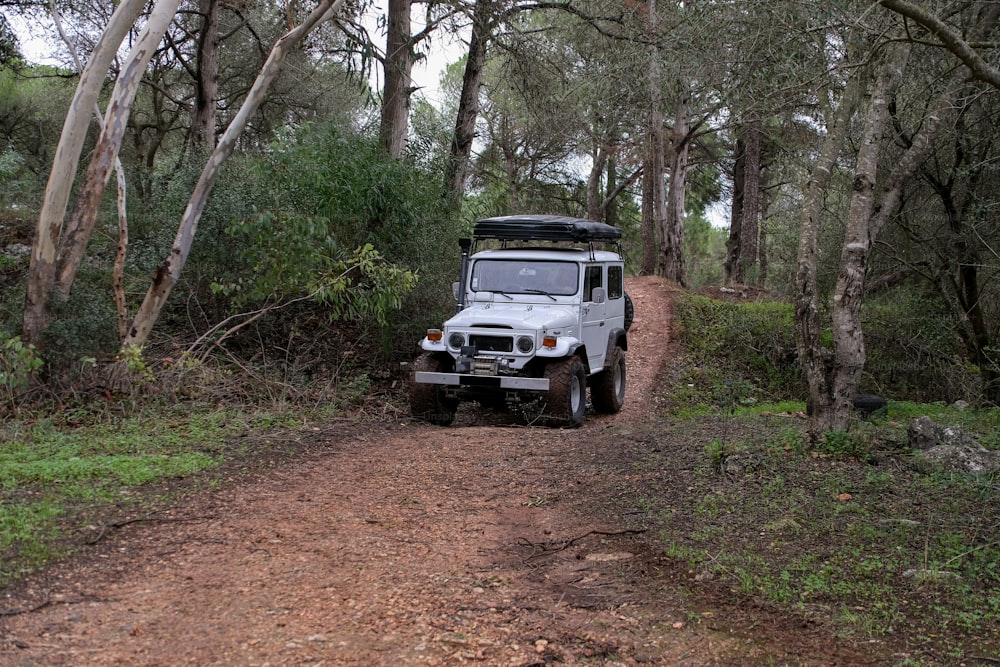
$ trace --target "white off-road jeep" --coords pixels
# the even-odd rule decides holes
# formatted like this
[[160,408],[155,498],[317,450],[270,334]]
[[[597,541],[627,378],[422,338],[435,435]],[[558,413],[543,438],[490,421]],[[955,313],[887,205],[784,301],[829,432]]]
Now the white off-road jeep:
[[591,402],[596,413],[617,413],[625,399],[627,334],[632,318],[632,305],[624,289],[624,269],[619,242],[621,231],[609,225],[581,219],[546,215],[522,215],[482,219],[475,224],[473,239],[461,239],[461,280],[454,286],[458,312],[439,329],[430,329],[420,345],[423,351],[412,367],[410,394],[412,415],[436,424],[451,424],[460,401],[475,401],[489,408],[521,411],[527,418],[558,426],[580,426],[585,416],[587,387],[591,387]]

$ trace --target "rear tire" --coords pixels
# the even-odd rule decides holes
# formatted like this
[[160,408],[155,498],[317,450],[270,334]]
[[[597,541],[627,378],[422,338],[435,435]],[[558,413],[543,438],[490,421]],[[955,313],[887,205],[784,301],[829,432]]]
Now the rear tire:
[[[441,386],[415,382],[415,375],[412,375],[410,385],[410,401],[411,413],[414,418],[426,421],[441,426],[448,426],[453,422],[457,409],[458,401],[446,397]],[[412,367],[414,372],[446,372],[450,369],[441,358],[430,353],[423,353],[415,360]]]
[[549,362],[544,369],[544,377],[549,379],[550,387],[545,396],[546,405],[544,415],[545,421],[553,426],[578,427],[583,422],[586,405],[586,378],[583,366],[579,358],[574,356],[568,358]]
[[613,351],[606,369],[591,378],[591,397],[595,412],[606,414],[617,414],[623,406],[626,387],[626,368],[624,351],[620,347],[616,346]]

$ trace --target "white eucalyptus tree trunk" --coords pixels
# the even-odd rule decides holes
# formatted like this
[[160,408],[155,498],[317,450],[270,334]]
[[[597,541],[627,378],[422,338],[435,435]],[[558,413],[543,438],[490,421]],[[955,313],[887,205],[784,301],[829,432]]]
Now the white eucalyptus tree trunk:
[[99,139],[75,204],[59,243],[56,261],[56,289],[64,296],[69,294],[88,242],[92,234],[101,202],[119,153],[128,121],[144,72],[177,11],[179,0],[160,0],[154,7],[117,78],[105,115]]
[[55,279],[56,248],[61,235],[74,177],[90,121],[100,91],[118,48],[145,6],[145,0],[122,0],[112,15],[81,74],[79,83],[67,113],[44,195],[30,261],[22,325],[25,342],[37,343],[48,324],[48,301]]
[[284,59],[309,33],[339,10],[345,0],[323,0],[304,22],[287,33],[276,42],[241,107],[220,139],[205,166],[183,213],[173,245],[167,258],[156,270],[144,300],[136,314],[124,340],[124,346],[140,346],[145,343],[182,271],[190,252],[199,221],[211,192],[220,175],[223,164],[231,156],[239,136],[262,102],[270,85],[280,70]]

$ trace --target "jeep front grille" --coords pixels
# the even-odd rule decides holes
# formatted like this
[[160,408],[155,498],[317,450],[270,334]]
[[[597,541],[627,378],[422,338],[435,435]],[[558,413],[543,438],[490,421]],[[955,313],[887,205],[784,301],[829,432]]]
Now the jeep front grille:
[[470,345],[474,345],[479,352],[511,352],[513,349],[513,338],[509,336],[492,336],[472,334],[469,338]]

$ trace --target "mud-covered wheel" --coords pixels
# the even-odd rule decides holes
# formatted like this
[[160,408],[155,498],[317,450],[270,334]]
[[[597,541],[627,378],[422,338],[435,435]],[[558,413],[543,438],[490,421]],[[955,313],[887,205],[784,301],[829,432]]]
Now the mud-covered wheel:
[[586,378],[584,368],[579,358],[573,357],[549,362],[544,369],[544,377],[548,379],[550,385],[545,397],[546,405],[544,415],[546,423],[556,426],[577,427],[583,423],[586,404]]
[[626,292],[625,294],[624,327],[626,331],[630,330],[634,319],[634,304],[630,296]]
[[[444,426],[450,425],[453,421],[457,410],[457,401],[446,397],[441,386],[414,382],[416,376],[412,374],[410,384],[410,400],[411,414],[415,418],[427,421],[433,424]],[[415,360],[412,367],[414,373],[419,372],[446,372],[450,370],[445,361],[430,353],[423,353]]]
[[612,414],[618,413],[623,406],[626,387],[626,367],[624,351],[617,345],[612,352],[606,369],[591,378],[591,396],[594,409],[597,413]]

